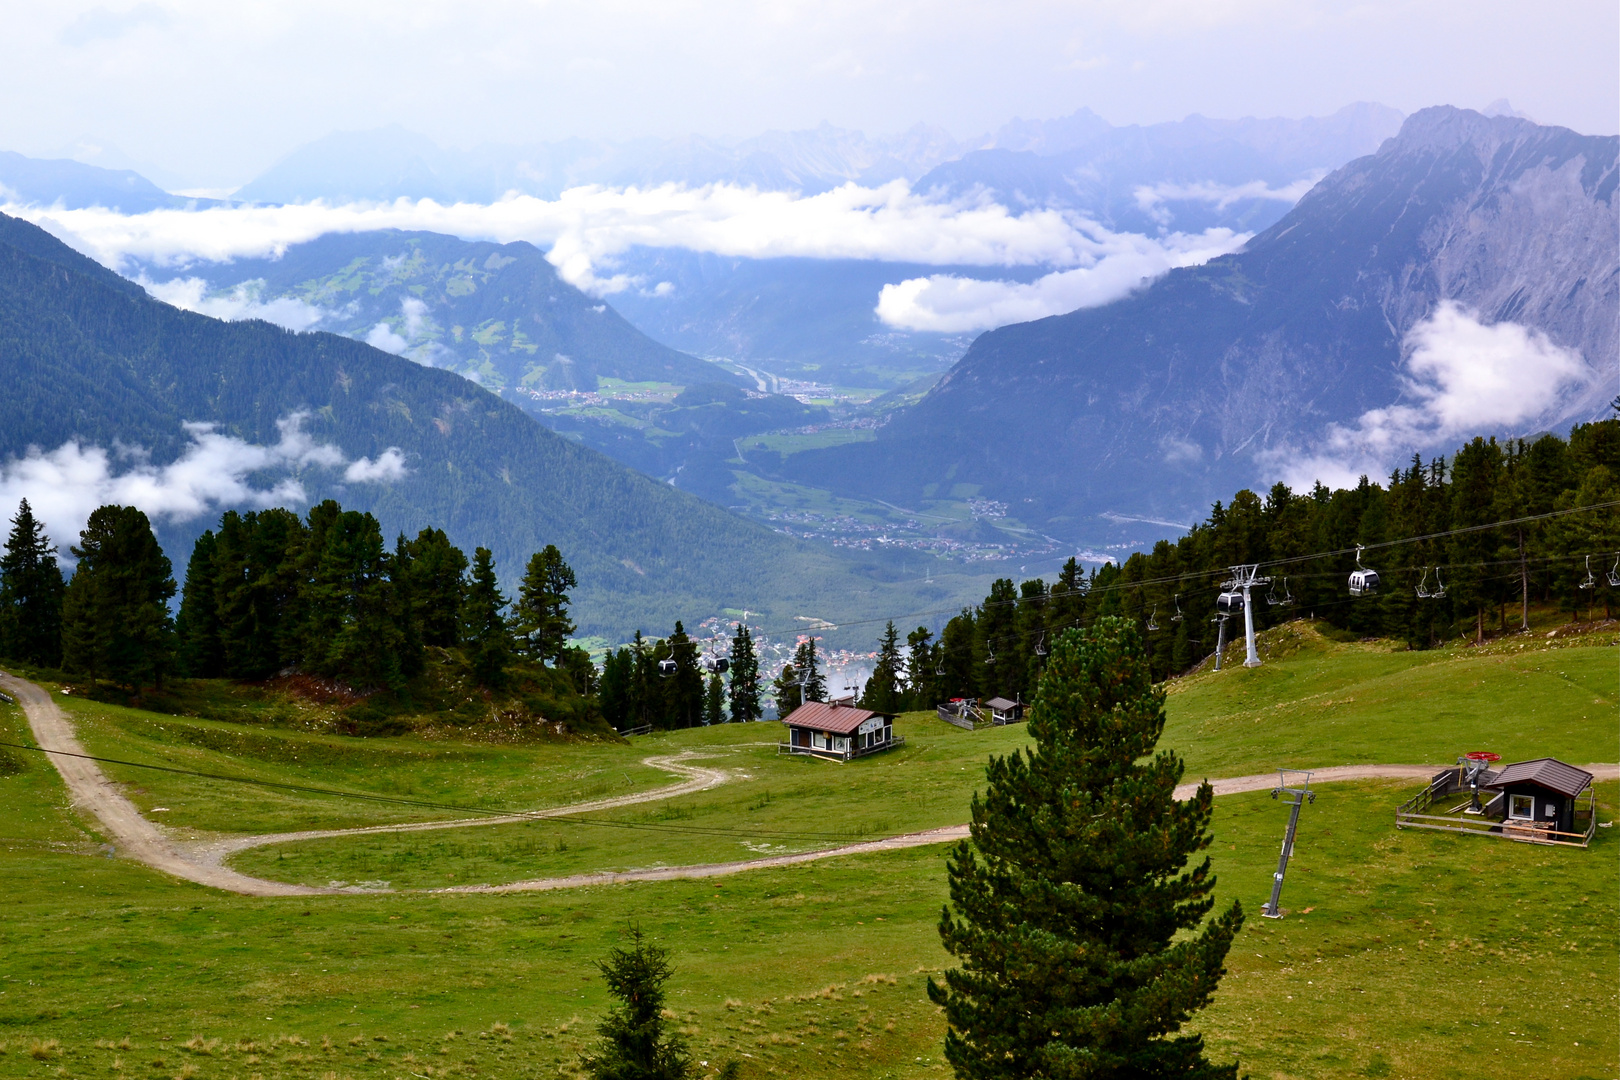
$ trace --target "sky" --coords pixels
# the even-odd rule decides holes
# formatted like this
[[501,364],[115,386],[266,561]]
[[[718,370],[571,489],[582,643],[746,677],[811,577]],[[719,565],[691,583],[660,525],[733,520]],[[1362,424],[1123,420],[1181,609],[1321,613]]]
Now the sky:
[[299,145],[329,133],[398,123],[449,146],[562,139],[748,135],[829,123],[880,135],[928,122],[962,139],[994,129],[1013,117],[1049,118],[1087,106],[1115,124],[1169,121],[1194,113],[1220,117],[1325,115],[1352,101],[1377,101],[1409,112],[1436,103],[1478,108],[1503,97],[1534,119],[1597,135],[1620,131],[1620,7],[1611,0],[1466,0],[997,0],[993,2],[830,0],[386,0],[151,0],[105,3],[0,1],[0,149],[57,157],[72,146],[108,148],[99,164],[138,166],[169,187],[236,187]]

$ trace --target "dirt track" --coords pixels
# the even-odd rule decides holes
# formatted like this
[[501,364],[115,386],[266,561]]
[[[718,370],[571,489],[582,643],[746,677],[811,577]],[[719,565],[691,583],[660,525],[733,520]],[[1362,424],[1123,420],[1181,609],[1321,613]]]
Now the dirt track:
[[[185,844],[174,843],[127,800],[93,760],[49,754],[67,786],[72,803],[95,818],[122,853],[174,877],[249,896],[302,896],[344,893],[364,890],[301,886],[251,877],[222,866],[227,856],[254,847],[300,840],[468,827],[573,815],[680,796],[714,788],[729,779],[726,771],[686,764],[691,759],[713,756],[689,751],[678,755],[648,757],[644,763],[687,777],[682,783],[640,793],[509,816],[255,835]],[[495,893],[541,891],[633,882],[707,878],[794,865],[829,858],[882,852],[956,841],[969,835],[965,824],[821,850],[726,863],[653,868],[542,879],[498,885],[461,886],[431,891],[445,893]],[[19,698],[41,749],[85,755],[70,722],[42,687],[0,672],[0,686]],[[1356,765],[1312,769],[1312,783],[1375,779],[1427,779],[1439,769],[1433,765]],[[1212,780],[1216,796],[1271,789],[1277,782],[1276,772]],[[1586,765],[1600,780],[1620,777],[1620,765]],[[1195,781],[1176,788],[1177,798],[1189,798],[1198,786]]]

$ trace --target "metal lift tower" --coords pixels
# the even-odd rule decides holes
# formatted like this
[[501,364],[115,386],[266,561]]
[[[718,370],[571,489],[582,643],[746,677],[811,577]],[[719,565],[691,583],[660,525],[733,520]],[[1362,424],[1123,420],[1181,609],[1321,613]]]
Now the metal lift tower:
[[[1292,853],[1301,806],[1306,802],[1314,802],[1315,793],[1309,789],[1310,772],[1279,769],[1279,786],[1271,791],[1274,800],[1287,795],[1290,806],[1290,814],[1269,901],[1262,907],[1262,913],[1265,917],[1279,919],[1283,917],[1279,905],[1287,865]],[[1304,777],[1299,787],[1290,787],[1287,777],[1291,774]]]

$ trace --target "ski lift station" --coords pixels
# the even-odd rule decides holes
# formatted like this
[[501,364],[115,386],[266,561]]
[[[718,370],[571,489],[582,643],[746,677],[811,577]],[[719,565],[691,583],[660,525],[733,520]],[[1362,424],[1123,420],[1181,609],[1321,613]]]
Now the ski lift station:
[[[1540,844],[1588,847],[1597,825],[1592,773],[1550,757],[1512,763],[1493,770],[1498,755],[1476,751],[1458,759],[1458,765],[1437,774],[1423,792],[1396,808],[1396,828],[1417,828],[1472,833]],[[1467,798],[1450,807],[1440,806],[1465,794]]]
[[779,744],[778,753],[801,754],[839,761],[844,761],[904,745],[904,737],[894,735],[892,727],[894,715],[858,708],[849,699],[838,699],[830,703],[808,702],[798,707],[782,721],[788,727],[789,741]]

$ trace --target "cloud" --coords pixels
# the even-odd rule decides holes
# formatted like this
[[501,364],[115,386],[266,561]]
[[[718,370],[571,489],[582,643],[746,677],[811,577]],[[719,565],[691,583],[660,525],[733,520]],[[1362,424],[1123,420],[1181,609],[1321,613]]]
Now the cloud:
[[316,442],[303,428],[308,412],[296,412],[278,421],[279,441],[270,446],[255,444],[218,432],[211,423],[184,423],[190,443],[173,462],[156,466],[145,449],[117,446],[112,451],[72,440],[50,451],[33,447],[22,457],[0,463],[0,506],[8,518],[25,497],[62,551],[75,541],[94,509],[107,504],[133,505],[158,521],[182,522],[237,506],[258,508],[297,505],[307,501],[306,489],[296,476],[287,476],[264,487],[253,482],[265,473],[311,467],[344,468],[343,479],[353,483],[386,483],[406,476],[404,456],[397,448],[386,448],[375,461],[364,457],[350,463],[338,447]]
[[1354,486],[1361,475],[1380,476],[1412,453],[1430,449],[1451,449],[1457,440],[1480,434],[1518,432],[1555,417],[1571,393],[1587,387],[1596,374],[1577,351],[1555,345],[1543,332],[1511,322],[1484,324],[1475,312],[1447,299],[1408,332],[1402,342],[1406,355],[1402,397],[1410,401],[1364,412],[1352,426],[1330,424],[1320,445],[1302,451],[1285,447],[1262,458],[1267,474],[1303,489],[1318,480],[1330,486]]
[[1097,255],[1099,228],[1079,216],[1050,208],[1017,213],[978,197],[948,202],[913,193],[903,180],[872,188],[850,184],[816,195],[764,191],[727,184],[615,189],[592,186],[571,189],[552,200],[517,194],[489,204],[440,204],[428,199],[373,203],[211,207],[199,210],[163,209],[133,216],[102,208],[72,209],[8,205],[5,209],[51,231],[70,245],[116,270],[133,258],[152,265],[181,268],[200,262],[224,263],[237,258],[278,257],[290,246],[330,233],[352,233],[392,228],[432,231],[501,242],[527,240],[550,250],[548,257],[567,281],[602,296],[646,284],[614,271],[614,258],[634,247],[676,248],[746,258],[789,257],[866,259],[943,266],[1084,266]]
[[293,331],[304,331],[316,326],[331,313],[325,309],[294,297],[280,297],[263,303],[259,297],[266,283],[261,279],[241,283],[226,294],[208,295],[208,283],[197,277],[175,278],[165,282],[154,282],[143,276],[136,281],[153,297],[177,307],[227,321],[260,319]]
[[971,279],[953,275],[934,275],[883,286],[875,312],[884,323],[901,329],[943,332],[973,332],[1111,303],[1173,268],[1198,264],[1241,247],[1250,234],[1236,234],[1226,229],[1214,229],[1195,235],[1177,233],[1157,240],[1137,234],[1118,234],[1091,225],[1088,238],[1091,245],[1080,267],[1048,274],[1031,283]]
[[103,7],[96,7],[83,12],[60,32],[59,39],[63,44],[73,47],[81,47],[97,40],[116,40],[143,26],[167,27],[172,22],[168,12],[153,3],[143,3],[121,12],[115,12]]
[[1209,203],[1222,212],[1238,201],[1255,199],[1283,202],[1291,205],[1297,202],[1326,175],[1326,170],[1316,170],[1309,176],[1279,188],[1273,188],[1264,181],[1257,180],[1238,185],[1226,185],[1209,182],[1182,184],[1168,182],[1139,186],[1133,190],[1133,197],[1138,207],[1162,225],[1168,226],[1173,217],[1165,203],[1175,201],[1193,201]]
[[386,321],[375,324],[367,334],[365,340],[367,344],[384,351],[396,354],[403,354],[408,346],[407,338],[395,333]]

